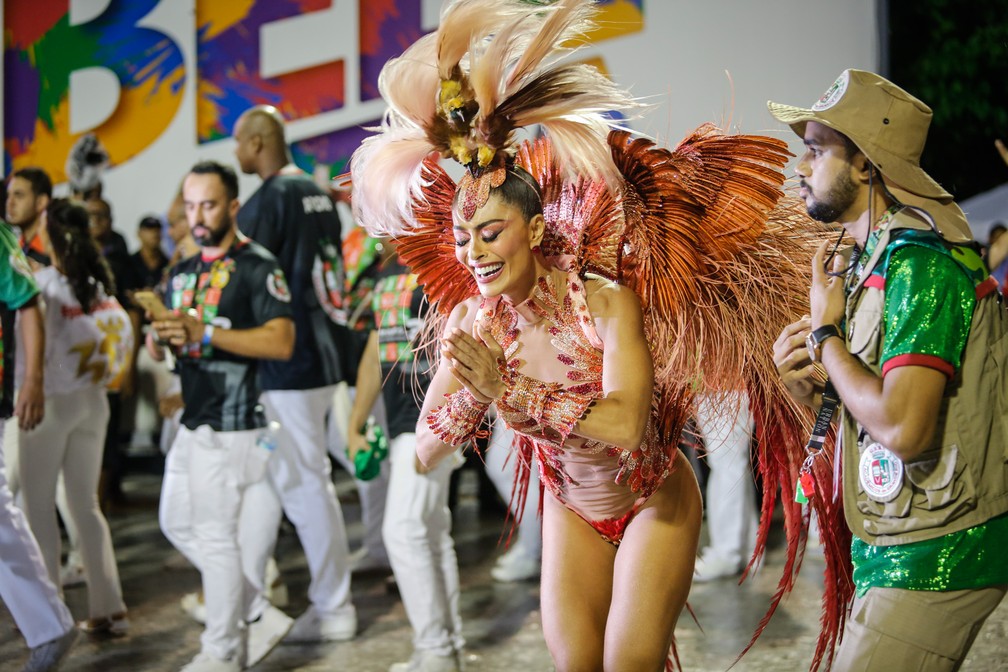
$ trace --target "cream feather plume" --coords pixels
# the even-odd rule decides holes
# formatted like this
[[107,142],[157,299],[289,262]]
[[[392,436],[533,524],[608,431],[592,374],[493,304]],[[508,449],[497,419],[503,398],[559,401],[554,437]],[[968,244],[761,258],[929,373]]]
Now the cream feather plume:
[[429,123],[436,113],[436,94],[440,79],[435,63],[437,43],[437,33],[431,33],[421,38],[407,49],[401,56],[391,59],[386,63],[379,75],[378,84],[380,95],[393,110],[417,125],[422,126]]
[[[366,138],[351,158],[350,169],[353,186],[352,207],[355,221],[365,224],[370,233],[377,236],[395,236],[402,232],[405,225],[413,220],[413,199],[423,200],[422,189],[424,185],[421,168],[424,159],[431,154],[432,148],[422,128],[409,122],[390,110],[386,115],[377,134]],[[361,186],[370,184],[370,189]]]
[[574,0],[560,0],[552,6],[553,12],[546,17],[540,30],[527,46],[521,57],[514,65],[505,85],[505,95],[510,95],[524,84],[527,77],[549,57],[557,57],[572,51],[579,46],[566,46],[580,36],[588,32],[594,25],[590,18],[594,12],[592,4]]
[[528,3],[511,0],[458,0],[447,3],[442,9],[437,37],[437,62],[441,79],[451,78],[453,68],[459,63],[468,51],[482,39],[495,33],[512,21],[549,8],[539,7],[532,9]]
[[433,151],[460,162],[477,178],[486,170],[513,163],[515,130],[539,124],[548,136],[553,134],[556,159],[565,177],[602,178],[615,193],[621,182],[606,141],[609,130],[619,125],[606,115],[611,111],[625,112],[638,106],[630,96],[587,63],[558,63],[576,47],[576,37],[589,28],[595,9],[593,0],[559,0],[550,4],[535,4],[520,0],[455,0],[444,7],[438,32],[424,37],[384,66],[378,87],[392,110],[378,130],[380,135],[368,139],[354,154],[351,167],[356,212],[362,225],[380,235],[405,233],[414,225],[413,200],[422,197],[423,175],[419,165]]

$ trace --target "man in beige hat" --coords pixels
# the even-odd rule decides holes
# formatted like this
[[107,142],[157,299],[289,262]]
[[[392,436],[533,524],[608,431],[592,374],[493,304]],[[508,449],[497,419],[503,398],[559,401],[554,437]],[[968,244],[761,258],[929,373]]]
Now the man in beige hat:
[[[950,195],[918,165],[932,113],[926,105],[885,79],[868,71],[846,70],[810,110],[769,103],[770,112],[801,136],[807,149],[796,165],[801,197],[813,219],[839,224],[855,243],[849,257],[824,244],[813,259],[810,315],[786,327],[774,345],[774,359],[783,382],[796,399],[829,417],[839,402],[843,500],[846,520],[854,536],[851,549],[856,593],[833,670],[957,670],[984,621],[1008,589],[1008,563],[994,550],[1008,548],[1008,377],[1008,315],[972,240],[965,217]],[[817,363],[829,374],[825,387],[813,374]]]

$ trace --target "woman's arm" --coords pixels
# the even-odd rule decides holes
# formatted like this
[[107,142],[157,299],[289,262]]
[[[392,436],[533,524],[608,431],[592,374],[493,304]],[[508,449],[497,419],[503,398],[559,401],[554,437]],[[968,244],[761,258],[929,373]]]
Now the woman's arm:
[[450,368],[454,377],[471,392],[475,400],[486,403],[496,401],[552,429],[560,441],[573,434],[626,448],[636,448],[642,442],[650,410],[653,391],[653,364],[644,333],[640,304],[632,290],[611,283],[590,281],[586,286],[589,309],[594,318],[597,333],[603,344],[602,397],[595,399],[559,384],[537,379],[532,371],[527,374],[507,370],[501,377],[497,363],[504,358],[501,348],[488,333],[480,329],[476,339],[464,329],[447,329],[445,336],[446,348],[445,367]]
[[603,344],[603,397],[595,401],[572,431],[576,435],[629,449],[636,449],[642,443],[651,408],[654,383],[654,368],[644,331],[642,312],[638,297],[630,289],[609,282],[589,281],[586,285],[588,308],[594,319],[597,333]]
[[[452,372],[451,359],[443,353],[435,373],[426,393],[417,425],[417,454],[419,459],[428,469],[432,468],[443,458],[453,452],[457,446],[442,441],[431,428],[427,417],[447,403],[447,396],[458,393],[464,388]],[[454,308],[447,321],[444,332],[445,337],[456,329],[470,332],[474,321],[479,299],[475,298],[461,303]]]
[[36,296],[18,309],[18,346],[24,350],[25,374],[15,402],[14,413],[18,418],[19,427],[23,430],[31,430],[44,419],[44,368],[45,340],[44,319]]
[[378,330],[371,330],[365,347],[358,365],[358,372],[355,384],[355,396],[349,419],[347,443],[349,456],[352,462],[357,453],[366,448],[366,440],[361,432],[366,423],[371,411],[381,392],[382,383],[379,357]]

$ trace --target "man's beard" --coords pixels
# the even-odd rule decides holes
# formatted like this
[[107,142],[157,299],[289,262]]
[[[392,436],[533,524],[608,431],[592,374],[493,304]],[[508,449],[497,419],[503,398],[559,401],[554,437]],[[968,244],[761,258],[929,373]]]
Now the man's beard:
[[[824,198],[818,200],[813,192],[813,203],[807,206],[808,215],[818,221],[826,223],[833,223],[854,204],[857,196],[857,186],[847,173],[843,173],[831,186]],[[805,187],[811,191],[811,187],[804,183]]]
[[232,227],[232,222],[230,217],[225,217],[216,229],[212,229],[204,224],[202,228],[207,232],[203,235],[197,236],[193,234],[194,239],[202,247],[209,247],[213,248],[220,247],[220,244],[227,235]]
[[4,216],[5,221],[11,226],[19,228],[23,230],[31,224],[37,218],[34,214],[19,221],[15,221],[14,217],[10,216],[5,211]]

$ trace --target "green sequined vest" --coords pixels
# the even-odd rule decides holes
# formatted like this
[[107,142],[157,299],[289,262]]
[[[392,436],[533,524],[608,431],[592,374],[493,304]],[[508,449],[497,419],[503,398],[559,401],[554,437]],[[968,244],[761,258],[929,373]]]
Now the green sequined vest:
[[[904,463],[903,487],[892,501],[880,502],[869,498],[861,489],[858,476],[861,451],[873,440],[846,410],[841,416],[845,516],[854,535],[874,545],[895,545],[935,538],[979,524],[1008,511],[1008,314],[997,291],[990,291],[981,283],[960,368],[947,383],[933,442],[912,462]],[[865,281],[896,246],[909,244],[924,245],[954,258],[972,278],[976,270],[965,267],[962,254],[946,247],[936,236],[920,236],[917,231],[931,231],[931,227],[906,210],[897,213],[883,233],[847,299],[846,345],[875,375],[882,376],[879,358],[884,340],[884,290],[865,285]]]

